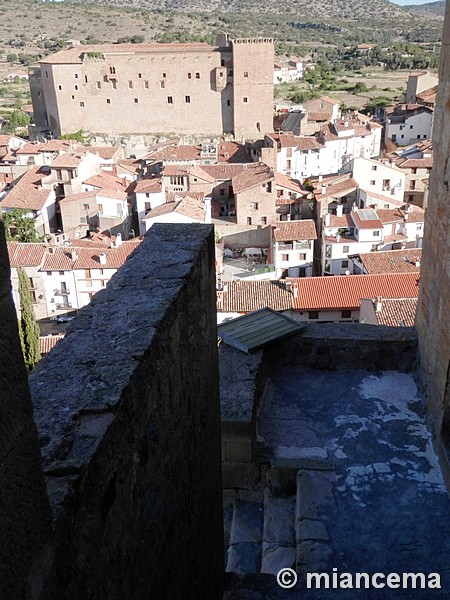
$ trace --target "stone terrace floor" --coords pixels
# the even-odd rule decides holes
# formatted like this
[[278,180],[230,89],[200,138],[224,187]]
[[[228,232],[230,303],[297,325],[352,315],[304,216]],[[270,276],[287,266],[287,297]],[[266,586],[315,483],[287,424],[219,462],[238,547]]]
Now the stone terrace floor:
[[[268,600],[298,598],[354,599],[403,598],[439,599],[450,598],[450,504],[425,418],[425,410],[411,375],[390,371],[376,373],[360,370],[336,371],[318,371],[305,368],[283,367],[269,379],[260,407],[257,432],[259,454],[273,465],[295,466],[310,458],[312,469],[300,470],[297,479],[296,526],[308,524],[321,533],[311,540],[297,539],[297,568],[300,572],[298,585],[290,590],[279,588],[273,576],[258,574],[245,576],[227,575],[226,599]],[[341,573],[402,573],[407,572],[440,573],[442,590],[401,589],[335,590],[308,591],[304,589],[304,573],[314,571],[332,573],[333,566]]]

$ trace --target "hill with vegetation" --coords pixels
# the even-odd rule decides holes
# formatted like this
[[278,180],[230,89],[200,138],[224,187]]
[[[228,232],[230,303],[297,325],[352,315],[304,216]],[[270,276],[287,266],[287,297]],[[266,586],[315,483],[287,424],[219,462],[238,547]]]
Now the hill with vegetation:
[[415,15],[422,16],[440,18],[444,18],[446,2],[445,0],[440,0],[442,1],[431,2],[419,5],[405,5],[403,8]]

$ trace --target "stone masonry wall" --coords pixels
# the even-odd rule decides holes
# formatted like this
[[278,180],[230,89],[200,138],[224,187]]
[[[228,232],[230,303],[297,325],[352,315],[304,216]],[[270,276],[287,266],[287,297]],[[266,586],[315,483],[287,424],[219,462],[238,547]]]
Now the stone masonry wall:
[[426,215],[421,266],[421,286],[416,321],[419,339],[420,362],[428,400],[432,412],[435,429],[439,434],[444,413],[450,411],[450,313],[449,309],[450,285],[449,221],[450,217],[450,77],[450,4],[447,3],[442,43],[439,83],[433,130],[434,164],[430,179],[429,201]]
[[0,527],[1,534],[0,555],[0,598],[11,600],[19,599],[22,582],[35,554],[49,535],[51,515],[46,493],[36,427],[33,421],[33,412],[27,381],[27,376],[20,345],[16,312],[12,301],[9,264],[3,224],[0,220],[0,312],[2,323],[0,330]]
[[215,313],[214,238],[212,225],[167,225],[157,224],[110,282],[72,322],[66,338],[40,362],[30,380],[51,504],[54,514],[54,538],[36,562],[34,575],[28,579],[28,597],[43,600],[167,600],[217,600],[221,598],[223,554],[217,347]]

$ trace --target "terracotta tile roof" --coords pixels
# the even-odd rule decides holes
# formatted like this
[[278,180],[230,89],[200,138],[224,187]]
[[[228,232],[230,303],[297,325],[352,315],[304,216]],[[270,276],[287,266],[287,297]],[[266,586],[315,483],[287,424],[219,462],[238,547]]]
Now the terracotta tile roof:
[[[416,262],[420,263],[422,254],[422,249],[418,248],[407,248],[409,249],[386,251],[372,252],[359,254],[359,258],[365,270],[368,274],[386,273],[399,273],[416,272],[420,271],[420,265],[416,267]],[[404,260],[406,258],[409,260]]]
[[59,334],[55,335],[40,336],[39,339],[40,352],[41,356],[43,356],[51,351],[51,349],[55,346],[57,342],[64,338],[64,334]]
[[388,223],[401,222],[405,220],[405,215],[407,215],[407,222],[411,222],[420,223],[424,222],[425,218],[425,214],[424,210],[419,207],[411,205],[412,209],[409,213],[405,209],[405,205],[402,205],[401,207],[393,209],[377,209],[378,216],[383,223]]
[[97,155],[106,160],[114,158],[116,154],[121,152],[121,148],[108,146],[97,146],[89,148],[89,152],[93,154]]
[[204,202],[196,197],[186,194],[182,199],[170,202],[167,202],[155,208],[147,213],[143,220],[147,220],[171,213],[178,213],[200,222],[204,222],[205,215]]
[[201,165],[201,170],[206,173],[216,181],[225,181],[231,179],[237,175],[244,172],[248,167],[248,165],[240,164],[239,163],[231,164],[226,164]]
[[0,146],[9,146],[10,141],[12,136],[10,135],[0,134]]
[[227,141],[229,142],[219,142],[217,149],[217,160],[220,164],[222,162],[235,163],[249,163],[253,161],[247,152],[244,146],[235,142]]
[[127,191],[103,187],[97,191],[97,198],[106,198],[118,200],[123,202],[127,199],[128,195]]
[[287,147],[295,148],[297,145],[297,137],[291,132],[281,132],[277,133],[271,133],[267,135],[274,140],[277,144],[278,148],[282,148]]
[[344,213],[341,217],[330,213],[330,225],[325,225],[325,219],[323,219],[325,228],[346,228],[354,227],[354,223],[351,214]]
[[361,298],[374,298],[378,296],[390,298],[417,298],[419,291],[419,275],[415,273],[393,273],[387,274],[316,277],[292,279],[293,300],[294,310],[324,310],[359,309]]
[[229,312],[246,313],[268,307],[277,311],[286,311],[292,309],[292,296],[291,292],[287,291],[283,280],[279,280],[241,281],[235,280],[227,283],[225,289],[221,295],[221,301],[218,308],[221,312]]
[[59,203],[63,203],[83,200],[86,199],[94,199],[96,196],[98,192],[97,190],[91,190],[93,191],[81,192],[73,194],[70,194],[62,198],[60,198]]
[[75,152],[80,154],[88,152],[88,148],[74,141],[66,140],[51,140],[45,143],[40,143],[30,142],[26,144],[21,148],[16,151],[16,154],[29,154],[52,153],[56,154],[63,153]]
[[377,213],[380,219],[383,224],[399,222],[403,222],[403,215],[398,208],[393,209],[377,209]]
[[90,177],[82,182],[83,184],[90,185],[99,189],[100,190],[116,190],[117,192],[126,193],[132,190],[134,182],[131,183],[124,178],[120,178],[110,171],[103,171],[98,174]]
[[276,241],[289,241],[312,240],[317,239],[316,227],[314,221],[310,219],[306,220],[301,220],[286,222],[278,222],[275,230],[274,231],[274,237]]
[[161,178],[142,178],[135,183],[134,189],[135,193],[157,193],[162,191],[162,182]]
[[74,168],[78,167],[80,163],[85,159],[85,155],[70,155],[65,153],[57,156],[52,162],[50,166],[51,169],[58,168]]
[[155,43],[153,44],[111,44],[75,46],[69,49],[63,50],[42,59],[38,62],[45,64],[82,64],[82,54],[89,52],[99,52],[105,54],[114,54],[127,53],[138,54],[166,52],[170,51],[175,52],[188,52],[213,51],[215,48],[205,43],[177,43],[159,44]]
[[324,198],[339,198],[355,190],[359,187],[357,182],[352,177],[343,181],[333,184],[327,186],[324,194],[321,193],[321,186],[315,190],[315,195],[317,200]]
[[190,178],[194,181],[197,179],[200,179],[209,183],[213,183],[215,182],[215,178],[206,171],[202,166],[198,165],[196,165],[189,170],[189,174]]
[[[359,229],[383,229],[383,224],[374,209],[360,209],[352,211],[351,215],[356,227]],[[362,218],[366,216],[371,218]]]
[[436,97],[438,88],[438,85],[434,86],[416,94],[416,99],[422,102],[433,103],[433,105],[436,101]]
[[173,165],[169,164],[164,167],[163,176],[163,177],[174,176],[184,176],[188,174],[188,169],[187,165]]
[[232,178],[232,184],[234,193],[240,193],[255,186],[263,184],[270,181],[273,181],[275,177],[272,169],[263,163],[253,163],[240,173]]
[[[46,253],[43,264],[41,268],[42,271],[65,271],[90,268],[93,269],[103,268],[108,269],[116,269],[120,268],[128,257],[139,244],[141,240],[138,239],[124,242],[117,248],[92,248],[71,246],[67,248],[55,247],[53,253]],[[106,264],[101,266],[99,255],[100,251],[106,253]],[[72,259],[72,250],[76,251],[76,258]]]
[[202,148],[201,145],[169,145],[152,151],[146,156],[147,160],[172,161],[180,161],[184,162],[189,161],[197,161],[201,159],[201,152]]
[[41,184],[43,180],[50,177],[48,167],[43,167],[35,166],[29,171],[27,171],[0,203],[0,208],[17,208],[29,210],[41,210],[51,194],[53,193],[53,189],[49,188],[43,188]]
[[277,187],[285,188],[295,192],[300,195],[306,196],[308,192],[302,189],[300,182],[289,177],[281,173],[276,172],[275,177],[275,182]]
[[407,168],[422,168],[429,169],[433,167],[433,157],[427,157],[425,158],[410,158],[412,159],[401,158],[396,161],[396,166],[402,169]]
[[[387,203],[394,204],[394,205],[403,206],[404,202],[400,200],[395,199],[390,196],[380,194],[370,191],[366,189],[360,188],[361,190],[362,191],[366,193],[367,199],[369,202],[371,198],[374,199],[381,200]],[[382,209],[376,208],[377,212]]]
[[330,120],[332,116],[332,112],[330,111],[324,111],[322,112],[308,112],[307,115],[308,121],[324,122]]
[[305,137],[297,136],[296,138],[298,150],[302,151],[315,150],[325,148],[324,144],[314,137]]
[[412,327],[415,323],[415,318],[418,300],[417,298],[403,298],[399,299],[387,298],[382,298],[381,303],[381,310],[374,313],[379,325]]
[[8,241],[7,244],[9,260],[12,268],[31,266],[36,267],[40,265],[46,252],[46,245],[39,243],[25,243],[13,241]]

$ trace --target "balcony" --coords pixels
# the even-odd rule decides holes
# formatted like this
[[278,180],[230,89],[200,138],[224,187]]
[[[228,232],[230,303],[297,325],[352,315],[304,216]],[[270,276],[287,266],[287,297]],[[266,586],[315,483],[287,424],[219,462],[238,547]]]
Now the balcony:
[[72,303],[68,302],[60,302],[62,303],[57,303],[55,304],[56,308],[56,310],[64,310],[71,309],[72,307]]
[[53,295],[56,296],[66,296],[70,295],[70,290],[67,288],[61,288],[59,289],[54,289],[53,291]]
[[310,249],[310,242],[306,241],[301,241],[303,242],[277,243],[277,248],[279,251],[290,250],[299,250]]

